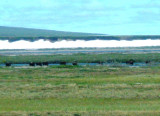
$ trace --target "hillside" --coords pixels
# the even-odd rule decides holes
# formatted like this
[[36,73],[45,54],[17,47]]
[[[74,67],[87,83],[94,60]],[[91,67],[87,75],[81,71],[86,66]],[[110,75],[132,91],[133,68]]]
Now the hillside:
[[9,40],[11,42],[20,40],[35,41],[40,39],[51,40],[49,41],[66,40],[86,40],[86,41],[90,40],[94,40],[98,39],[103,40],[137,40],[154,39],[160,39],[160,35],[111,35],[99,34],[89,33],[71,32],[60,31],[50,30],[36,29],[28,28],[10,27],[8,27],[0,26],[0,40]]
[[66,32],[62,31],[48,30],[38,29],[26,28],[12,27],[8,27],[0,26],[0,37],[56,37],[54,36],[58,37],[57,36],[61,37],[68,36],[86,36],[99,35],[97,34],[84,33],[72,32]]

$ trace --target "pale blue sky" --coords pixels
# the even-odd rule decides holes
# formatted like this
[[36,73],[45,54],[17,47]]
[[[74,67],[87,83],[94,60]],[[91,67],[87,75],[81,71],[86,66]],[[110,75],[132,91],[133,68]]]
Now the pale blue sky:
[[0,0],[0,26],[10,26],[19,27],[36,28],[47,29],[65,31],[82,32],[99,33],[114,35],[149,35],[160,34],[160,0]]

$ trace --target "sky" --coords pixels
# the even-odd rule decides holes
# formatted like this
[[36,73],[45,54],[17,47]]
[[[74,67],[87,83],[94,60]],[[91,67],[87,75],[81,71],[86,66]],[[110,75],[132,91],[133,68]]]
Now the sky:
[[160,0],[0,0],[0,26],[21,27],[31,28],[44,29],[64,31],[80,32],[95,33],[99,33],[111,35],[160,35]]

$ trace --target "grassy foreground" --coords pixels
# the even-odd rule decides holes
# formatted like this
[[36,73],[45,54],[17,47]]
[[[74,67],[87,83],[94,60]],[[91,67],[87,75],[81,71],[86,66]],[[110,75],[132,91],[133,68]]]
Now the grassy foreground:
[[126,67],[120,67],[92,66],[54,66],[52,67],[40,67],[32,68],[34,67],[8,68],[0,68],[0,115],[15,115],[22,116],[20,115],[29,116],[60,116],[58,115],[79,116],[83,115],[92,116],[102,115],[121,116],[132,116],[136,115],[143,116],[160,116],[160,98],[160,67],[147,67],[143,68],[135,67],[130,68]]

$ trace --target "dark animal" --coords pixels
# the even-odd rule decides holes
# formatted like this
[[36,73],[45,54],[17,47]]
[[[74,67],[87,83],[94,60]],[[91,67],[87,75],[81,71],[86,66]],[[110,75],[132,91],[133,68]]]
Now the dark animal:
[[82,116],[79,114],[74,114],[74,116]]
[[71,64],[75,66],[76,65],[78,65],[77,61],[75,61]]
[[42,63],[41,62],[37,62],[36,65],[38,66],[42,66]]
[[127,61],[126,60],[126,64],[128,64],[133,65],[135,62],[135,60],[131,59]]
[[44,62],[42,63],[44,66],[48,66],[50,64],[48,62]]
[[62,61],[61,63],[60,61],[60,65],[66,65],[66,62]]
[[103,65],[103,62],[99,61],[98,64]]
[[35,66],[35,64],[36,63],[33,62],[29,63],[29,66]]
[[11,63],[6,63],[4,64],[8,67],[11,66]]
[[148,60],[144,62],[147,64],[151,62]]

